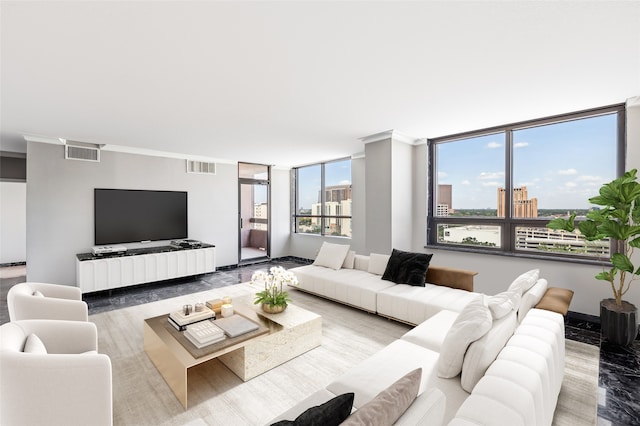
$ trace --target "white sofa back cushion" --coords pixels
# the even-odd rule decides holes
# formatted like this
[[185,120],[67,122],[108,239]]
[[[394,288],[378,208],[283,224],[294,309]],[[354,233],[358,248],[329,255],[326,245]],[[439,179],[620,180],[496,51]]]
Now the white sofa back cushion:
[[386,269],[387,264],[390,258],[390,255],[371,253],[369,259],[368,272],[374,274],[379,275],[383,275]]
[[469,345],[487,333],[490,329],[492,325],[492,318],[488,308],[480,298],[469,303],[458,316],[449,330],[442,344],[438,364],[438,376],[442,378],[452,378],[459,374],[462,370],[463,361],[465,353]]
[[369,256],[361,255],[356,254],[354,257],[354,269],[360,270],[363,271],[368,272],[369,264]]
[[509,314],[497,320],[494,320],[491,329],[484,336],[469,345],[463,361],[461,379],[461,385],[463,389],[470,393],[478,382],[484,375],[513,334],[518,324],[516,312],[512,310]]
[[355,254],[355,250],[349,250],[346,256],[342,265],[342,268],[347,269],[354,269]]
[[522,323],[522,321],[529,311],[531,309],[538,304],[546,292],[548,287],[548,283],[546,279],[542,278],[537,280],[536,284],[523,294],[518,311],[518,321]]
[[515,279],[513,281],[508,288],[508,291],[516,290],[523,294],[535,285],[539,277],[539,269],[533,269],[522,274]]
[[313,264],[317,266],[322,266],[337,270],[341,269],[350,247],[349,245],[326,243],[328,242],[324,242]]
[[517,311],[521,301],[521,296],[520,292],[516,290],[506,291],[493,296],[489,296],[487,299],[487,304],[493,319],[496,320],[501,318],[513,311]]

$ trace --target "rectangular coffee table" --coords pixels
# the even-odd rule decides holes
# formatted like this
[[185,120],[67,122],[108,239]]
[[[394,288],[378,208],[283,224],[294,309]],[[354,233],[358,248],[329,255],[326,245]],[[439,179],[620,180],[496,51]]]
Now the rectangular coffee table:
[[234,311],[260,325],[260,330],[244,339],[241,336],[211,345],[210,349],[202,348],[206,352],[188,351],[179,340],[179,333],[168,323],[166,314],[144,320],[144,347],[145,351],[185,409],[187,409],[188,372],[190,368],[215,359],[220,361],[245,382],[311,349],[320,346],[322,335],[322,319],[319,315],[294,305],[290,304],[284,312],[277,314],[267,314],[262,312],[259,305],[254,305],[247,301],[234,300]]

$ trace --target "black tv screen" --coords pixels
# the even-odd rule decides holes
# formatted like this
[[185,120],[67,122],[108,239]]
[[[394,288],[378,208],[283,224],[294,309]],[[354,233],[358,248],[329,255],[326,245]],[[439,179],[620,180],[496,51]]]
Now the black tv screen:
[[187,192],[173,191],[129,190],[115,189],[101,189],[95,188],[94,195],[95,245],[116,244],[120,243],[163,240],[179,239],[188,238],[187,197]]

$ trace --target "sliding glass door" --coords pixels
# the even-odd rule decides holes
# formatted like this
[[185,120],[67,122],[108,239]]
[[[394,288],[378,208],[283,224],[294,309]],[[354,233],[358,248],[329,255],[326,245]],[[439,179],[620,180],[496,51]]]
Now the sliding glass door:
[[270,211],[269,198],[270,168],[266,165],[238,163],[239,177],[239,263],[247,263],[268,258],[270,246],[269,229],[269,221]]

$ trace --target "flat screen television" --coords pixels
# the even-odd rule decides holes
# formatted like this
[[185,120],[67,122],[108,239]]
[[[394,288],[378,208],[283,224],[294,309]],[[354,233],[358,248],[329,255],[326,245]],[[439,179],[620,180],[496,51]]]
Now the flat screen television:
[[180,239],[188,238],[187,192],[177,191],[134,190],[112,189],[96,189],[94,191],[94,207],[95,245],[101,245],[148,241]]

